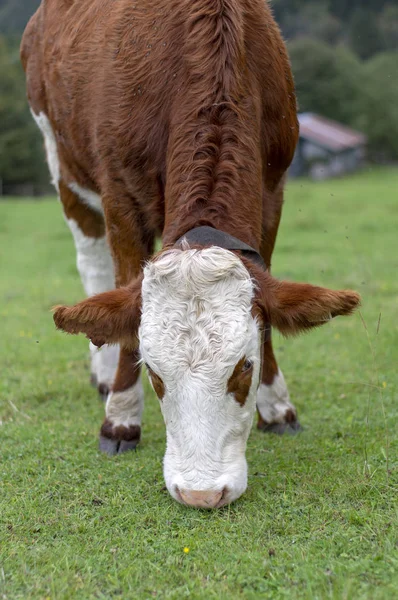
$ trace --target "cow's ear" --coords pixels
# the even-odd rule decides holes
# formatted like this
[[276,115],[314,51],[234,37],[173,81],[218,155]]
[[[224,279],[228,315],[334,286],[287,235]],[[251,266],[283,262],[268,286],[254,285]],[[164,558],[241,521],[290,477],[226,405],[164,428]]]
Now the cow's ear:
[[284,335],[295,335],[326,323],[337,316],[351,315],[360,303],[360,296],[356,292],[349,290],[336,291],[312,285],[274,280],[274,289],[270,312],[271,324],[279,330]]
[[358,293],[350,290],[336,291],[321,287],[300,283],[294,283],[278,280],[255,266],[252,272],[257,289],[256,300],[268,321],[284,335],[296,335],[329,322],[334,317],[352,314],[360,303],[360,297]]
[[71,307],[63,306],[55,306],[53,316],[56,327],[70,334],[84,333],[98,348],[105,344],[112,344],[119,343],[126,348],[134,348],[137,343],[137,335],[141,313],[141,295],[142,275],[128,286],[102,293],[87,299]]

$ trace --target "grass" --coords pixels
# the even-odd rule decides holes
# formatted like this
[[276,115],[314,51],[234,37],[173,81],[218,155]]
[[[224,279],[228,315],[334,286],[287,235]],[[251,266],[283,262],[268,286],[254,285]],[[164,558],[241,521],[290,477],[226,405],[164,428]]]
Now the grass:
[[398,410],[397,393],[398,327],[397,228],[398,206],[398,170],[373,170],[348,179],[319,183],[304,181],[290,183],[272,271],[279,276],[339,288],[359,289],[363,297],[362,315],[336,321],[309,335],[288,341],[275,336],[275,348],[306,431],[296,437],[279,438],[252,431],[247,452],[250,470],[248,491],[236,504],[216,512],[198,511],[180,506],[163,489],[162,462],[166,435],[158,404],[148,387],[143,427],[143,442],[138,452],[111,459],[98,454],[97,436],[104,409],[88,382],[88,350],[85,338],[68,337],[55,331],[49,310],[52,305],[77,301],[84,296],[76,271],[73,243],[57,202],[51,199],[36,202],[11,200],[0,203],[0,306],[1,328],[0,361],[0,599],[76,598],[165,598],[382,599],[398,597]]

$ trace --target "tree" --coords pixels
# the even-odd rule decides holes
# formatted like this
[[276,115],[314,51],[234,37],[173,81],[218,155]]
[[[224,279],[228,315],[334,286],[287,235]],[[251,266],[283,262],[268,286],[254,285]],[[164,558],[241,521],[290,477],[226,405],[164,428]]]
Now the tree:
[[303,5],[298,12],[284,13],[282,23],[284,34],[289,38],[309,37],[314,38],[331,43],[335,43],[341,35],[343,30],[342,23],[335,17],[328,12],[327,5],[327,0],[309,1]]
[[349,31],[351,49],[362,59],[367,59],[383,49],[383,44],[377,21],[374,14],[369,10],[358,8],[354,13],[351,19]]
[[[368,58],[377,52],[384,49],[382,33],[379,28],[378,17],[390,4],[395,9],[396,2],[391,0],[271,0],[271,5],[275,16],[286,38],[292,40],[304,36],[322,40],[336,45],[342,42],[346,43],[363,58]],[[387,14],[387,18],[391,17],[392,9]]]
[[352,126],[356,124],[358,113],[358,104],[361,91],[360,79],[361,65],[354,55],[349,50],[342,48],[334,48],[324,43],[311,39],[301,39],[289,44],[290,55],[295,78],[300,110],[314,112]]
[[398,159],[398,51],[388,53],[381,53],[363,65],[363,83],[361,105],[361,126],[369,137],[370,151],[374,158],[383,160]]
[[22,68],[20,65],[18,47],[0,37],[0,70],[2,75],[0,79],[0,178],[5,185],[13,185],[23,183],[32,183],[41,184],[47,182],[48,178],[43,153],[43,145],[41,136],[37,129],[29,112],[25,94],[25,80]]
[[398,6],[393,4],[387,4],[379,17],[379,29],[383,47],[387,50],[398,50]]
[[26,25],[29,19],[37,9],[40,3],[40,0],[0,0],[0,33],[4,34],[21,33]]
[[349,20],[354,12],[361,9],[370,10],[374,13],[378,13],[389,0],[330,0],[329,5],[330,12],[337,17],[345,20],[345,21]]

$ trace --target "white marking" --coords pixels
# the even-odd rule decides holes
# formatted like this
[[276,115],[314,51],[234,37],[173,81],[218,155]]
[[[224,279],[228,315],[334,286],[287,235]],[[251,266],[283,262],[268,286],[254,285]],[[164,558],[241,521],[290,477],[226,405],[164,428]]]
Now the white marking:
[[[115,274],[113,261],[110,252],[106,237],[98,238],[86,237],[74,219],[66,219],[74,238],[77,255],[77,265],[87,297],[110,290],[115,289]],[[91,371],[96,377],[98,384],[106,384],[109,388],[113,384],[118,364],[119,346],[104,346],[99,350],[90,343],[91,365]]]
[[87,295],[89,296],[106,291],[110,290],[115,288],[115,277],[114,266],[106,238],[107,237],[97,238],[89,237],[84,234],[75,220],[71,219],[66,219],[74,238],[77,255],[77,266]]
[[102,205],[101,197],[94,192],[88,189],[83,188],[76,183],[68,184],[69,189],[75,193],[84,204],[103,215],[104,213]]
[[105,345],[100,348],[98,348],[90,342],[91,368],[91,372],[95,377],[98,385],[105,384],[110,390],[113,384],[118,365],[120,352],[119,345]]
[[[178,501],[175,486],[187,491],[220,491],[227,485],[229,492],[225,502],[231,502],[242,494],[247,486],[246,444],[253,420],[260,370],[261,342],[260,327],[251,315],[254,285],[247,270],[236,255],[224,249],[214,247],[200,251],[192,250],[171,250],[145,267],[142,291],[142,315],[139,333],[141,357],[164,382],[166,392],[161,404],[167,432],[167,447],[164,462],[164,474],[167,487],[172,496]],[[254,369],[251,388],[244,406],[239,405],[232,394],[227,394],[227,385],[236,365],[243,356],[253,361]]]
[[285,423],[286,421],[285,417],[288,410],[297,415],[296,410],[291,402],[287,386],[282,372],[279,370],[272,384],[270,385],[261,384],[258,391],[257,398],[257,407],[262,418],[267,424],[281,423]]
[[31,108],[31,113],[42,133],[44,138],[48,166],[52,179],[52,183],[59,192],[60,170],[60,165],[58,155],[56,139],[48,117],[42,112],[38,115],[35,114]]
[[114,427],[123,426],[128,427],[132,425],[141,425],[142,411],[143,413],[144,397],[143,388],[141,378],[139,378],[135,385],[128,389],[122,392],[111,392],[108,396],[106,404],[106,416],[112,423]]
[[[106,238],[93,238],[85,236],[74,219],[66,219],[75,241],[77,256],[77,266],[87,295],[89,296],[116,288],[115,287],[115,275],[113,262]],[[98,384],[104,383],[110,387],[113,383],[117,367],[119,352],[119,346],[110,347],[106,346],[99,350],[91,344],[90,351],[92,361],[91,372],[96,376]],[[42,112],[37,116],[31,108],[32,115],[44,137],[48,165],[53,183],[59,194],[60,167],[56,139],[48,117]],[[73,183],[68,186],[83,202],[95,210],[102,213],[102,206],[100,197],[92,191],[81,188],[77,183]]]

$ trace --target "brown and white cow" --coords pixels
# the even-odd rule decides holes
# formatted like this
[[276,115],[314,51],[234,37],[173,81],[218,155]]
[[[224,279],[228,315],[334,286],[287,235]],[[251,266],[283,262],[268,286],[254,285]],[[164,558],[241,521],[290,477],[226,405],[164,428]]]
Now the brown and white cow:
[[[27,77],[29,105],[44,136],[49,168],[76,245],[78,266],[88,299],[73,307],[57,307],[54,316],[57,327],[73,334],[83,332],[91,340],[92,372],[101,392],[108,391],[105,421],[101,430],[101,449],[112,454],[134,448],[139,442],[143,397],[139,366],[145,363],[165,419],[168,440],[163,469],[168,490],[176,500],[197,507],[217,507],[234,501],[247,487],[246,444],[257,403],[260,430],[280,432],[299,429],[297,415],[276,362],[267,330],[272,325],[288,336],[315,327],[336,316],[351,313],[359,303],[358,294],[275,280],[269,270],[281,213],[285,173],[293,157],[298,135],[294,86],[287,54],[279,32],[265,0],[44,0],[24,33],[21,54]],[[162,235],[163,251],[152,257],[156,235]],[[204,243],[197,227],[208,227]],[[260,254],[268,269],[261,267]],[[222,231],[225,244],[218,243]]]

